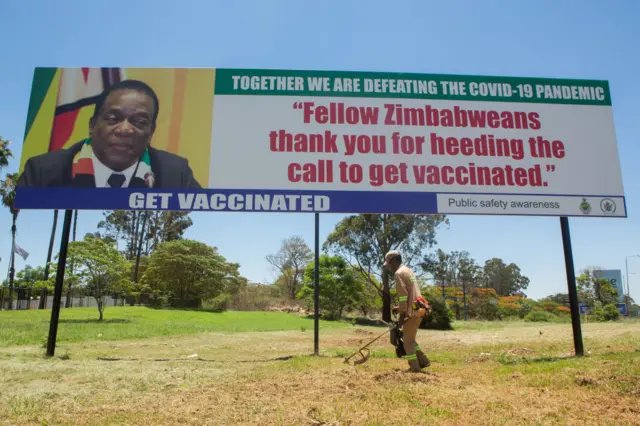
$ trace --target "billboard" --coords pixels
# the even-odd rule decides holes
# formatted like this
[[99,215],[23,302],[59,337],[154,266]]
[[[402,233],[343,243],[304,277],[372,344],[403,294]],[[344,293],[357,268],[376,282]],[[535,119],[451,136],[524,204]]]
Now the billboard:
[[66,209],[314,212],[357,213],[521,215],[546,216],[627,217],[608,81],[423,74],[323,71],[175,68],[37,68],[34,75],[15,207],[22,209]]
[[603,278],[608,280],[612,286],[617,292],[618,298],[618,303],[625,303],[624,291],[624,287],[622,279],[622,275],[621,270],[594,270],[593,273],[595,278]]

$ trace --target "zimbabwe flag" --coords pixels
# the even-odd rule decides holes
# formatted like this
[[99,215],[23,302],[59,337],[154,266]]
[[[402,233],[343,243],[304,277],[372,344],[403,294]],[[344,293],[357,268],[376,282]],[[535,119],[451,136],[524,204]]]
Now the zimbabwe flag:
[[[109,86],[123,79],[123,72],[118,68],[65,68],[60,71],[59,89],[57,95],[57,100],[49,146],[49,152],[65,147],[68,142],[75,143],[83,137],[73,137],[76,126],[83,126],[80,132],[85,133],[88,123],[88,118],[93,114],[97,98]],[[78,120],[79,116],[83,119]]]

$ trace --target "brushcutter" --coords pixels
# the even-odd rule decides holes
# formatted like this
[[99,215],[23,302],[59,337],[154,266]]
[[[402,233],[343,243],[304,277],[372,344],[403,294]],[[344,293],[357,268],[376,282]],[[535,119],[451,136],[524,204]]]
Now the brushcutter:
[[[353,361],[353,365],[359,365],[364,363],[370,358],[370,353],[369,346],[389,332],[390,334],[390,342],[395,348],[396,357],[400,358],[404,357],[406,354],[402,337],[403,333],[402,332],[400,323],[398,321],[394,321],[390,324],[384,321],[382,322],[390,327],[389,328],[352,354],[343,361],[348,364],[350,360],[358,355],[361,357]],[[419,295],[412,307],[417,310],[422,318],[431,310],[431,308],[427,300]]]
[[405,355],[402,337],[402,333],[399,322],[394,321],[390,324],[383,321],[389,328],[357,350],[357,351],[345,358],[344,363],[349,364],[351,359],[358,356],[360,357],[352,361],[354,366],[365,363],[370,358],[370,351],[368,347],[375,342],[388,333],[390,333],[390,341],[395,346],[396,354],[399,358]]

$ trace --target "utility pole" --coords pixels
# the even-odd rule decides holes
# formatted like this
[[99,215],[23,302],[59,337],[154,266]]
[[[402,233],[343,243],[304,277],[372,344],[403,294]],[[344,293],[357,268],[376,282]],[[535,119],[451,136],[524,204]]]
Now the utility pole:
[[[640,257],[640,255],[629,255],[631,256],[626,256],[625,261],[626,278],[627,284],[627,296],[625,300],[627,316],[631,316],[630,313],[630,306],[629,302],[630,298],[630,283],[629,278],[628,263],[628,259],[634,257]],[[624,293],[624,287],[623,289],[623,295]]]

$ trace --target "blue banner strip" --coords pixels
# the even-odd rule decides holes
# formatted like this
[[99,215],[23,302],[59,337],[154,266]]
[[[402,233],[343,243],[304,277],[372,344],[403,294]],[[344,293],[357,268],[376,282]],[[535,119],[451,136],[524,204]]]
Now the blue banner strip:
[[244,190],[210,189],[177,190],[90,188],[70,188],[66,187],[54,188],[17,187],[15,208],[20,209],[67,209],[90,210],[154,210],[264,212],[339,213],[437,214],[437,194],[424,192],[340,191]]

